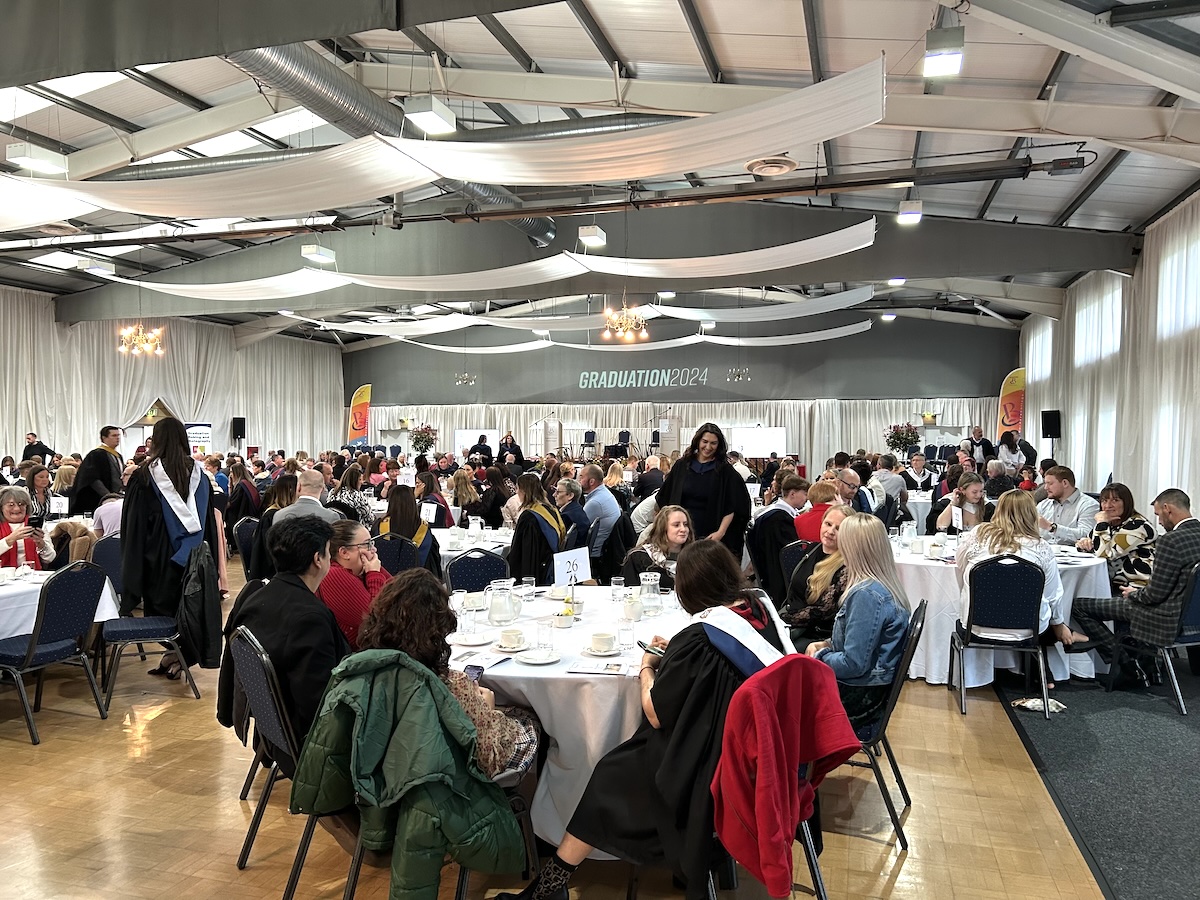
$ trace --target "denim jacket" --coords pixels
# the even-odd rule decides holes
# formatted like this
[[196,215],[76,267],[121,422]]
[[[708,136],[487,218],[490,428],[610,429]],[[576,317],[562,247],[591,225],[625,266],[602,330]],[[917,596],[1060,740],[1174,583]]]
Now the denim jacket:
[[892,682],[903,651],[903,643],[910,616],[894,599],[885,587],[877,581],[868,581],[857,585],[847,592],[834,621],[831,646],[819,652],[816,657],[832,668],[839,682],[854,685],[884,685]]

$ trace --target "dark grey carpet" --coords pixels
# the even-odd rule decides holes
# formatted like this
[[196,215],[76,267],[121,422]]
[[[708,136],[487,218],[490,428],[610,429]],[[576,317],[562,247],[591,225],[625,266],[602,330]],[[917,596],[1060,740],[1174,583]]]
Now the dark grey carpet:
[[1100,684],[1085,682],[1061,684],[1051,694],[1068,708],[1047,721],[1041,713],[1012,709],[1010,701],[1025,696],[1023,679],[1008,675],[995,685],[1046,782],[1107,894],[1125,900],[1164,900],[1200,896],[1200,729],[1200,677],[1191,675],[1186,658],[1174,663],[1190,715],[1180,716],[1171,697],[1169,685],[1142,690],[1104,692]]

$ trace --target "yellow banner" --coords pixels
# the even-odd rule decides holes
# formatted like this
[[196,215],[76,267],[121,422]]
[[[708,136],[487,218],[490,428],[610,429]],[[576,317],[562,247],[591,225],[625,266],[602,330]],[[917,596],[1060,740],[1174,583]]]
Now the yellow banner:
[[347,443],[354,446],[367,445],[369,410],[371,395],[371,384],[366,384],[359,387],[354,393],[351,401],[347,435]]
[[1004,380],[1000,391],[1000,395],[997,430],[995,436],[997,440],[1003,432],[1011,430],[1024,433],[1025,383],[1025,368],[1018,368],[1010,373]]

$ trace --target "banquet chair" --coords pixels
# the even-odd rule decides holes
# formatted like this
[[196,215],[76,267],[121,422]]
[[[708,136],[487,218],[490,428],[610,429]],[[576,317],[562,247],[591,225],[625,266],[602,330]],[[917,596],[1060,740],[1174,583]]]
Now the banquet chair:
[[[41,741],[32,715],[41,708],[45,668],[56,663],[78,661],[84,670],[101,719],[107,719],[107,711],[82,642],[93,623],[106,580],[103,570],[93,563],[77,561],[54,574],[42,584],[34,626],[29,634],[17,635],[0,640],[0,676],[10,675],[15,683],[32,743],[36,746]],[[34,705],[30,706],[24,684],[24,674],[37,672],[37,681]]]
[[327,509],[331,509],[339,513],[343,519],[354,521],[358,521],[358,512],[351,506],[343,501],[335,500],[330,500],[325,504]]
[[[1044,586],[1044,573],[1036,564],[1012,554],[1004,554],[979,564],[969,573],[968,584],[970,601],[966,624],[959,620],[951,637],[947,690],[953,690],[956,659],[961,713],[966,715],[965,652],[971,649],[1007,650],[1035,656],[1039,666],[1045,719],[1050,718],[1045,655],[1039,643],[1041,598]],[[997,629],[1026,629],[1032,632],[1031,637],[1020,639],[993,639],[981,637],[973,632],[975,626]]]
[[790,584],[792,576],[797,566],[803,557],[813,546],[813,542],[798,540],[785,545],[780,552],[781,566],[785,584]]
[[874,515],[881,520],[886,530],[896,525],[899,513],[899,508],[896,496],[889,494],[886,495],[883,503],[874,510]]
[[[526,777],[534,768],[523,770],[508,769],[495,776],[494,781],[503,791],[510,808],[518,822],[524,842],[526,862],[522,878],[528,880],[536,877],[540,868],[535,834],[533,828],[528,802],[520,792],[520,788]],[[469,886],[470,870],[460,866],[453,900],[467,900]],[[355,854],[361,853],[361,839]]]
[[[1106,693],[1112,691],[1121,670],[1122,655],[1151,655],[1157,658],[1165,670],[1173,691],[1176,705],[1180,715],[1187,715],[1187,710],[1172,662],[1170,646],[1157,647],[1139,642],[1135,643],[1126,636],[1116,642],[1110,667],[1110,675],[1105,684]],[[1180,616],[1178,633],[1173,645],[1200,646],[1200,564],[1196,564],[1189,575],[1185,590],[1184,606]]]
[[[107,536],[98,540],[93,547],[92,562],[101,567],[108,578],[118,602],[119,607],[123,590],[122,557],[120,534]],[[93,648],[93,666],[99,666],[100,683],[102,686],[107,684],[107,651],[102,628],[98,628]],[[137,648],[141,660],[145,662],[146,656],[143,647],[138,643]]]
[[564,551],[575,549],[577,545],[577,541],[578,529],[577,524],[572,524],[567,530],[564,539],[563,547]]
[[245,579],[251,578],[249,568],[255,535],[260,520],[253,517],[244,517],[235,524],[233,532]]
[[912,615],[906,633],[901,659],[898,665],[883,714],[879,719],[856,730],[856,735],[861,742],[867,762],[851,760],[846,764],[857,767],[870,767],[880,790],[902,850],[907,851],[908,842],[877,758],[881,750],[887,757],[903,799],[905,809],[911,806],[911,799],[894,754],[886,735],[886,728],[898,702],[901,691],[908,679],[908,673],[923,631],[928,601],[922,600]]
[[400,534],[388,533],[375,538],[375,549],[382,567],[393,576],[405,570],[419,567],[419,558],[417,546],[409,539]]
[[491,551],[476,548],[467,551],[451,561],[446,567],[446,577],[450,590],[465,590],[473,592],[484,590],[491,581],[510,577],[509,563],[501,556]]
[[106,621],[103,626],[102,635],[104,643],[110,647],[110,658],[104,703],[105,711],[109,710],[123,653],[128,644],[136,644],[143,657],[142,645],[148,643],[158,644],[173,652],[182,665],[182,673],[194,696],[198,701],[201,695],[190,669],[185,663],[185,658],[180,645],[180,632],[175,618],[168,616],[122,616]]

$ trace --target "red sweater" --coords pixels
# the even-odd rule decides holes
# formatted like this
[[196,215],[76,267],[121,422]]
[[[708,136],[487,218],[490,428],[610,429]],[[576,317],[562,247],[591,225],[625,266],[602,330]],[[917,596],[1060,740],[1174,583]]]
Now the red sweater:
[[819,541],[821,524],[825,513],[832,504],[823,503],[814,505],[811,509],[798,515],[794,520],[795,527],[798,539],[812,542]]
[[332,562],[328,573],[319,586],[317,596],[334,613],[337,623],[353,650],[357,650],[357,637],[358,631],[372,601],[391,577],[385,570],[365,573],[365,578],[356,576],[336,562]]
[[[715,829],[725,850],[765,885],[771,898],[790,897],[793,878],[791,847],[799,824],[811,816],[814,791],[826,774],[862,750],[844,710],[833,671],[826,664],[802,655],[789,655],[749,678],[735,692],[729,706],[724,727],[721,754],[711,787],[715,808]],[[800,766],[810,764],[806,782],[799,779]]]

